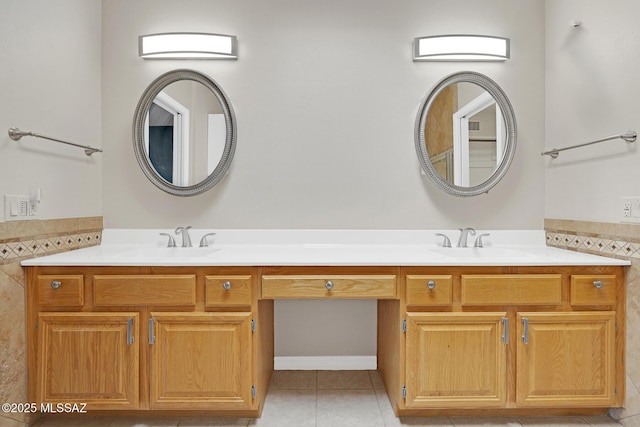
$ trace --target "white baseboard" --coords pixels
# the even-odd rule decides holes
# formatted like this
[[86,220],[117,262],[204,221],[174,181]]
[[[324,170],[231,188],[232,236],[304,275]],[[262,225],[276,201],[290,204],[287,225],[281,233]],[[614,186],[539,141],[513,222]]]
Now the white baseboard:
[[274,357],[274,369],[277,370],[377,370],[377,356],[321,356],[299,357],[282,357]]

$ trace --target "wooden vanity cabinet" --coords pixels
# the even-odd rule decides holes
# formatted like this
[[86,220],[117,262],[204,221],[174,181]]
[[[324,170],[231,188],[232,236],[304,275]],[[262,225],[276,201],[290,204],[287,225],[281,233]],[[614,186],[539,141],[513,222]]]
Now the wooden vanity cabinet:
[[30,402],[47,403],[84,402],[91,411],[122,410],[171,414],[203,412],[210,415],[260,416],[273,367],[273,299],[376,299],[378,303],[377,365],[395,413],[402,416],[483,415],[597,414],[624,404],[625,376],[625,267],[612,266],[466,267],[312,266],[266,267],[27,267],[28,398]]
[[[398,415],[491,414],[568,414],[605,412],[607,408],[623,406],[624,395],[624,267],[579,267],[407,267],[399,303],[379,301],[378,363],[393,406]],[[395,319],[401,324],[400,328],[388,326]]]
[[[201,411],[223,415],[258,416],[262,408],[273,366],[273,302],[258,300],[258,277],[254,268],[86,267],[28,267],[27,272],[27,337],[29,350],[29,398],[31,402],[54,403],[83,402],[90,411],[109,410]],[[262,321],[268,326],[257,330]]]

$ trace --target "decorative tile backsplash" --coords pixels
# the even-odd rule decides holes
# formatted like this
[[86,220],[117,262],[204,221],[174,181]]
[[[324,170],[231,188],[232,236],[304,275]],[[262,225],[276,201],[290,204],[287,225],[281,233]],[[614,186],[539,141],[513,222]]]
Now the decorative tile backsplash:
[[621,258],[640,258],[640,225],[611,223],[602,223],[582,221],[549,219],[545,219],[545,231],[547,245],[575,251],[586,252],[598,255]]
[[582,251],[605,256],[614,256],[632,258],[640,258],[640,242],[634,241],[628,241],[631,239],[621,239],[620,237],[608,236],[599,236],[572,234],[571,233],[546,230],[546,237],[547,245],[565,249]]
[[95,232],[87,233],[64,235],[40,239],[28,239],[24,241],[0,243],[0,258],[3,262],[14,262],[18,259],[28,258],[34,256],[42,256],[63,251],[75,249],[99,244],[101,240],[101,232]]
[[88,218],[78,218],[36,221],[23,221],[15,223],[0,223],[0,265],[19,262],[23,259],[47,255],[100,244],[102,236],[102,217],[92,217]]

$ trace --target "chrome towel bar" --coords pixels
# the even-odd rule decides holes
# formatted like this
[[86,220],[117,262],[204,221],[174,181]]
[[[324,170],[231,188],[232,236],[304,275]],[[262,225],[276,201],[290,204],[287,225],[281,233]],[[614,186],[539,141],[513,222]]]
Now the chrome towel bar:
[[555,159],[559,156],[559,152],[572,149],[586,146],[607,141],[618,139],[622,139],[630,143],[635,142],[638,134],[634,131],[629,131],[626,133],[612,136],[590,142],[567,147],[559,149],[554,149],[541,153],[541,155],[548,155]]
[[96,152],[103,152],[102,149],[95,148],[70,142],[49,137],[35,133],[21,130],[17,128],[11,127],[8,132],[10,138],[15,141],[19,141],[23,136],[31,136],[35,137],[49,140],[73,146],[83,148],[86,155],[89,156]]

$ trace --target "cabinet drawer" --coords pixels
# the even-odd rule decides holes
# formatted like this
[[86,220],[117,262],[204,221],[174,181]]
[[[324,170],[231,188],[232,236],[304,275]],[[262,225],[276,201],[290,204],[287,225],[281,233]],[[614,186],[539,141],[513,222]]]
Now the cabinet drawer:
[[38,275],[37,280],[37,301],[38,305],[47,306],[84,306],[84,296],[83,275]]
[[407,275],[406,282],[406,296],[407,306],[447,306],[452,304],[452,275]]
[[571,305],[612,305],[616,303],[616,275],[571,275]]
[[462,282],[461,299],[463,305],[560,305],[562,300],[562,282],[560,274],[522,274],[510,275],[462,275]]
[[252,276],[248,275],[242,276],[206,276],[205,281],[205,306],[207,309],[224,307],[250,307],[252,302]]
[[294,276],[288,275],[268,275],[262,277],[262,299],[297,299],[330,298],[361,299],[388,299],[396,297],[396,275],[335,275],[331,276],[309,275],[299,275]]
[[196,296],[196,275],[95,275],[94,280],[94,306],[101,306],[181,306],[195,306]]

